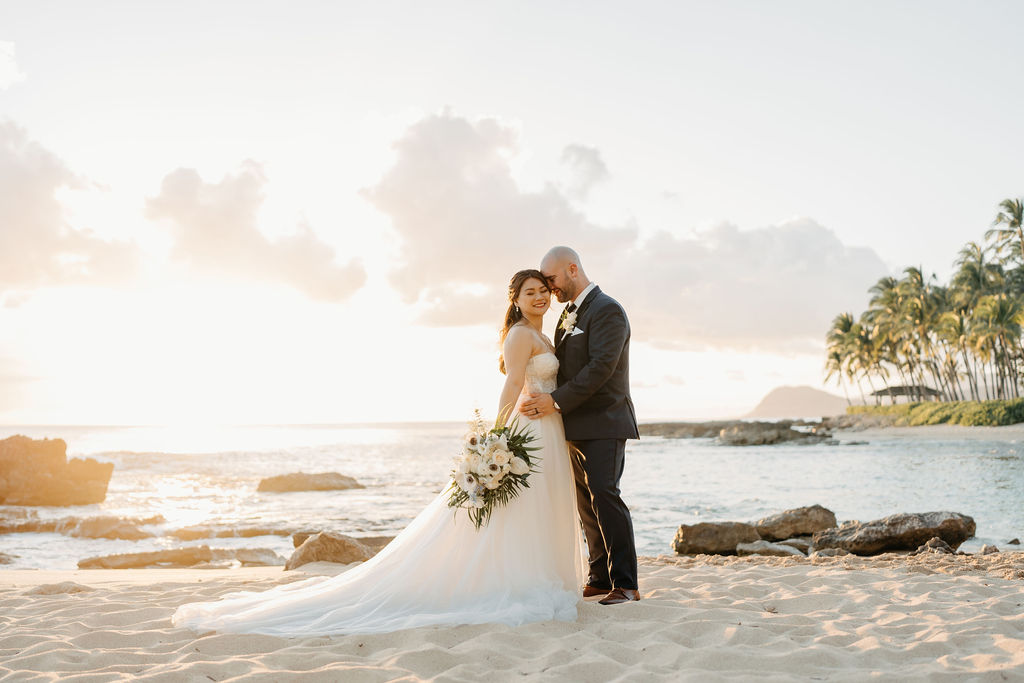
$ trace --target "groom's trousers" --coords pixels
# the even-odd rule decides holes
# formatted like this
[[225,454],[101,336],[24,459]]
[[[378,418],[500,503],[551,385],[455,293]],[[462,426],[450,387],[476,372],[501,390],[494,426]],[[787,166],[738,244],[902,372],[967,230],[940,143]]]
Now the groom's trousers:
[[572,440],[571,456],[575,479],[578,508],[589,550],[590,573],[588,584],[600,588],[638,589],[637,574],[637,561],[631,516],[620,495],[619,483],[624,468],[625,440],[610,439]]

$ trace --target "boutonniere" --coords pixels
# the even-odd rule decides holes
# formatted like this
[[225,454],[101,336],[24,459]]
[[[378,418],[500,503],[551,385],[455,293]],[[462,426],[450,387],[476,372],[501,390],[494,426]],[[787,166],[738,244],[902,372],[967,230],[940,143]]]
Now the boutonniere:
[[567,314],[561,324],[562,330],[566,332],[570,332],[574,329],[577,316],[577,311],[572,312]]

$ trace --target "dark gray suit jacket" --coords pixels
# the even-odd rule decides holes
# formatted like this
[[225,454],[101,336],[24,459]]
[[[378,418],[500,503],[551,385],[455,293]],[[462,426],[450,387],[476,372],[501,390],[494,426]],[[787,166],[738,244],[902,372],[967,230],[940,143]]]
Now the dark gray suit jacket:
[[628,373],[630,328],[625,312],[619,303],[595,287],[578,307],[575,326],[583,332],[574,336],[562,331],[560,322],[556,332],[556,355],[559,359],[558,388],[551,393],[562,412],[567,440],[614,439],[639,439],[634,407],[630,398]]

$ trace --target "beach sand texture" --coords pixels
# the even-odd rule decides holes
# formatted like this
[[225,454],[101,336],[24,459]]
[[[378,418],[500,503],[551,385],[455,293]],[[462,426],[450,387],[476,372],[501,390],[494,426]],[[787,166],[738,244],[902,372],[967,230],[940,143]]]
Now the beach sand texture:
[[381,635],[299,638],[201,633],[171,627],[170,616],[179,604],[345,570],[344,566],[319,563],[286,574],[278,567],[225,570],[174,569],[0,572],[0,681],[216,681],[555,680],[583,681],[720,680],[1024,680],[1024,552],[983,556],[792,558],[659,557],[641,559],[642,602],[610,607],[581,603],[577,623],[538,622],[516,628],[496,625],[422,628]]

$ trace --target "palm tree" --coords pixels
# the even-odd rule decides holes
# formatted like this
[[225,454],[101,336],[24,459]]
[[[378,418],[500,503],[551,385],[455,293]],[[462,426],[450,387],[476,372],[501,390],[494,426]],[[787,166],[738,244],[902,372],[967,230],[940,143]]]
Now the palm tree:
[[960,251],[955,263],[957,267],[951,282],[953,304],[961,310],[972,310],[979,297],[998,292],[1004,282],[1004,270],[998,263],[987,260],[988,249],[981,246],[976,242],[969,242]]
[[985,235],[986,239],[993,240],[997,255],[1007,253],[1007,260],[1017,260],[1016,253],[1020,252],[1020,262],[1024,263],[1024,203],[1019,199],[1005,199],[1000,204],[1001,211],[997,215],[993,223],[994,227],[988,230]]
[[849,371],[852,355],[851,346],[849,342],[849,334],[855,322],[851,313],[843,313],[835,317],[826,336],[827,353],[826,368],[826,381],[835,375],[837,379],[837,383],[842,387],[849,406],[852,405],[847,389],[842,380],[844,374],[850,375]]

